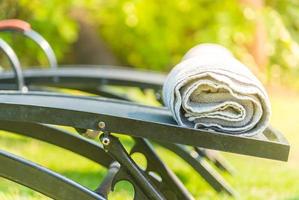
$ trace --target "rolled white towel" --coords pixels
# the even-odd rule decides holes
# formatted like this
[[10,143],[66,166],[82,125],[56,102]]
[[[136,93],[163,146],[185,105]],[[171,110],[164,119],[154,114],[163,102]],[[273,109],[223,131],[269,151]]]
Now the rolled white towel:
[[210,131],[233,134],[241,134],[251,136],[263,131],[268,125],[269,121],[271,108],[268,96],[264,88],[260,82],[245,65],[238,61],[225,47],[215,44],[201,44],[188,51],[180,63],[173,68],[166,79],[163,86],[163,99],[165,104],[171,111],[175,120],[177,121],[179,125]]

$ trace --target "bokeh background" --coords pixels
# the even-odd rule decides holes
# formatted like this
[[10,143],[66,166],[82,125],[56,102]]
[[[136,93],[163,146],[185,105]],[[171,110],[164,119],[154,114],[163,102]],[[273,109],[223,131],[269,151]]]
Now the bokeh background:
[[[207,42],[213,42],[221,44],[228,48],[262,80],[270,95],[273,108],[272,124],[283,132],[289,140],[292,148],[289,162],[285,163],[229,154],[224,154],[229,161],[235,166],[237,174],[232,178],[227,178],[240,194],[241,199],[299,199],[299,123],[298,119],[299,101],[299,0],[293,0],[185,0],[66,0],[0,0],[0,19],[16,18],[28,21],[34,29],[43,35],[52,46],[60,64],[92,64],[121,65],[157,71],[167,72],[180,60],[186,51],[198,43]],[[0,147],[31,159],[81,183],[87,187],[94,188],[97,182],[103,175],[104,169],[89,161],[53,146],[30,139],[9,135],[3,132],[0,136]],[[16,34],[0,33],[0,37],[8,41],[15,48],[23,67],[34,66],[47,67],[47,61],[43,54],[34,43]],[[216,195],[196,173],[182,162],[168,162],[173,169],[197,198],[206,199],[229,199],[224,195]],[[45,199],[47,198],[30,190],[4,180],[0,178],[0,199]],[[127,191],[127,186],[120,186],[119,190],[114,194],[116,199],[131,195]],[[0,62],[2,69],[9,69],[8,61],[1,53]],[[174,155],[161,149],[161,155],[166,161],[170,161]],[[68,162],[61,162],[62,158]]]

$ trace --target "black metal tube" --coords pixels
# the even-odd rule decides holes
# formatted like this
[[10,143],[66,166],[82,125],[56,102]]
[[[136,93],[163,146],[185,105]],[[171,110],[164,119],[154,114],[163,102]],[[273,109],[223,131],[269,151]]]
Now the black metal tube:
[[101,195],[102,196],[106,198],[108,198],[108,195],[111,190],[112,190],[113,182],[114,179],[116,174],[119,172],[120,168],[120,164],[117,162],[113,162],[110,166],[108,170],[108,172],[104,179],[101,183],[99,187],[95,190],[96,193]]
[[14,72],[17,85],[17,87],[19,91],[23,91],[25,87],[24,86],[24,79],[23,77],[21,68],[19,60],[17,57],[17,56],[13,50],[8,43],[7,44],[4,40],[0,39],[0,47],[9,59],[9,60]]
[[105,200],[103,197],[72,181],[64,177],[45,168],[23,159],[7,152],[0,150],[0,176],[18,183],[33,189],[44,194],[49,197],[54,199],[73,200],[77,199],[78,200]]
[[132,176],[136,182],[147,196],[151,199],[156,200],[165,200],[165,198],[144,175],[137,165],[136,164],[130,157],[120,142],[116,137],[112,136],[111,135],[107,136],[103,134],[100,138],[103,143],[106,143],[102,141],[109,139],[109,144],[105,145],[104,146],[104,147],[113,158],[118,161],[121,165],[125,166],[128,173],[132,175]]

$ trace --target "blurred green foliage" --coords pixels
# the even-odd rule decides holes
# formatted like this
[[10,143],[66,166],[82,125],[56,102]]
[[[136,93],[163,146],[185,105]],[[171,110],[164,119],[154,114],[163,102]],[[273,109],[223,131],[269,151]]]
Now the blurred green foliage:
[[220,43],[239,52],[241,46],[235,44],[245,42],[249,35],[250,25],[245,18],[238,4],[235,0],[221,1],[203,1],[173,0],[167,0],[162,3],[158,1],[130,1],[123,0],[119,1],[114,1],[104,4],[99,15],[101,26],[101,33],[106,40],[125,63],[136,66],[158,70],[160,69],[164,70],[178,63],[184,53],[193,46],[201,42],[215,42]]
[[[71,44],[76,41],[78,30],[77,23],[71,18],[70,13],[75,4],[73,0],[66,0],[62,1],[56,0],[8,0],[10,1],[2,0],[0,4],[0,19],[18,18],[29,22],[34,29],[47,39],[55,51],[55,53],[59,60],[63,60],[65,54],[69,49]],[[1,33],[0,37],[4,37],[17,51],[19,58],[21,58],[22,63],[26,65],[36,65],[38,64],[47,65],[47,61],[44,55],[35,43],[21,36],[21,34],[11,34],[4,32],[6,33]]]
[[[84,10],[89,21],[98,29],[99,35],[103,38],[119,60],[123,64],[137,67],[164,71],[168,70],[179,61],[184,53],[194,45],[204,42],[214,42],[222,44],[232,50],[238,58],[250,66],[254,66],[254,61],[247,47],[253,39],[256,18],[264,19],[268,37],[266,43],[269,59],[268,70],[278,75],[282,71],[299,68],[299,49],[298,45],[299,37],[299,20],[299,2],[295,0],[267,0],[262,11],[257,11],[252,8],[242,4],[240,0],[216,0],[212,1],[208,0],[195,1],[189,0],[166,0],[162,1],[154,0],[108,0],[67,0],[63,1],[55,0],[11,0],[0,3],[0,18],[18,18],[26,20],[51,43],[60,62],[64,61],[66,55],[72,51],[71,46],[77,39],[79,27],[74,17],[78,10]],[[39,62],[45,63],[43,55],[39,53],[32,43],[27,41],[23,43],[19,38],[16,43],[23,53],[19,55],[27,65],[37,58]]]

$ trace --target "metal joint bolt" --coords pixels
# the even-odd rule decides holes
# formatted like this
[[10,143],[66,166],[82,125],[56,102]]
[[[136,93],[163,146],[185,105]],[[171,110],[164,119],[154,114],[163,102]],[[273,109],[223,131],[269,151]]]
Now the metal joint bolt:
[[104,136],[102,139],[102,144],[106,146],[110,144],[110,139],[108,137]]
[[105,122],[101,121],[98,123],[98,127],[101,129],[105,129],[105,125],[106,127]]

